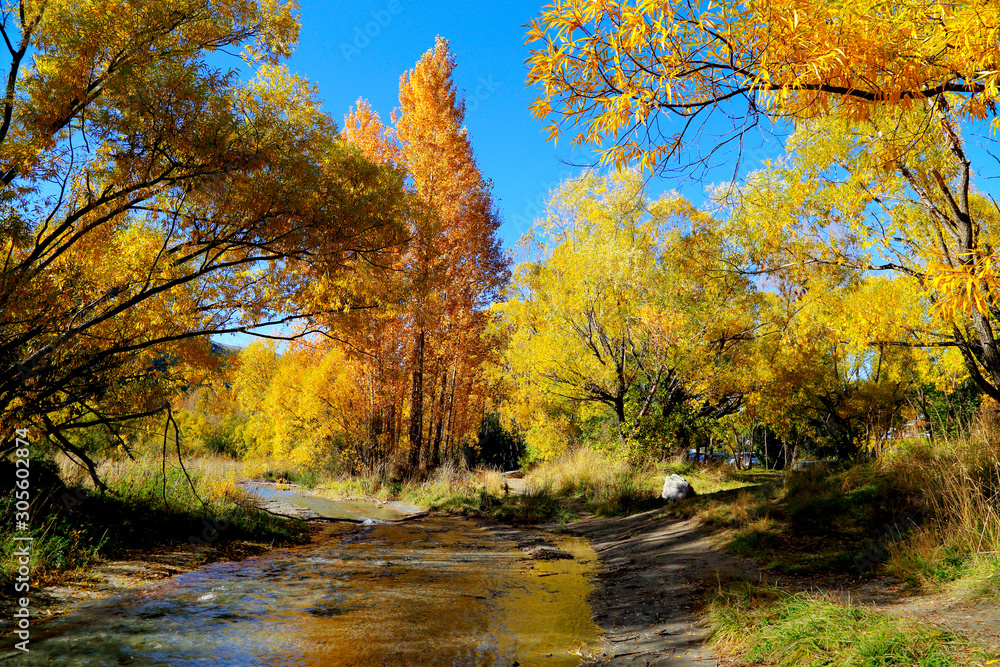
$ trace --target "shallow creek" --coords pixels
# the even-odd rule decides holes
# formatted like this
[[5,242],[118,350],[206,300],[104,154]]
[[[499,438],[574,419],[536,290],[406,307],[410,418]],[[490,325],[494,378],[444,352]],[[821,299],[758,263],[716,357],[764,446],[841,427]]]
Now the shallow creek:
[[[470,522],[453,518],[426,518],[397,523],[379,523],[387,508],[354,503],[346,508],[365,523],[330,523],[309,545],[277,550],[239,562],[216,564],[84,606],[39,628],[42,635],[33,637],[31,653],[12,662],[19,664],[56,665],[194,665],[327,666],[408,665],[447,666],[577,665],[598,636],[586,599],[591,589],[596,555],[580,538],[553,537],[556,546],[573,554],[574,560],[531,561],[510,542],[480,529]],[[345,511],[311,502],[313,512]]]

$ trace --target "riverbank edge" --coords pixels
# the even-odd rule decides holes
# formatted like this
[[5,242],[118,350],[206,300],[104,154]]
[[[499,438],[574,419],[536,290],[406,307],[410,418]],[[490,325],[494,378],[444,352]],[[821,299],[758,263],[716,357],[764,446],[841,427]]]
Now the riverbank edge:
[[593,589],[588,597],[591,617],[602,633],[599,643],[586,648],[580,667],[611,667],[666,664],[684,667],[720,664],[716,651],[709,645],[703,605],[707,588],[715,578],[736,577],[756,578],[761,572],[755,563],[729,554],[719,547],[715,532],[702,526],[698,519],[681,520],[663,515],[661,508],[628,516],[598,517],[578,512],[579,519],[566,523],[511,524],[488,517],[466,517],[442,512],[431,515],[471,519],[482,530],[515,543],[522,551],[529,552],[538,547],[551,547],[559,534],[584,538],[597,555]]
[[[260,511],[284,519],[299,522],[304,531],[299,539],[287,542],[268,542],[251,539],[231,540],[219,539],[219,532],[214,530],[204,535],[193,535],[189,538],[132,547],[120,557],[106,558],[81,568],[52,573],[39,582],[30,582],[31,588],[25,593],[10,592],[0,598],[0,617],[9,618],[19,607],[21,597],[28,597],[31,628],[36,631],[48,621],[66,614],[82,604],[162,581],[219,562],[236,562],[277,549],[311,542],[326,524],[339,520],[322,517],[303,507],[281,502],[262,501],[257,504]],[[421,511],[406,517],[407,521],[427,516],[429,512]],[[293,484],[285,484],[281,486],[304,492],[309,490]],[[252,483],[269,484],[254,479]]]
[[698,518],[680,519],[664,515],[661,508],[627,516],[601,517],[586,515],[561,527],[562,532],[586,539],[598,557],[595,587],[588,599],[594,620],[603,632],[602,642],[580,666],[585,667],[617,667],[627,665],[666,665],[687,667],[722,664],[722,659],[710,644],[704,606],[707,589],[717,580],[729,578],[757,579],[762,571],[753,561],[730,554],[720,546],[717,532],[705,527]]
[[916,621],[944,633],[955,633],[969,649],[969,655],[988,665],[1000,660],[1000,621],[993,601],[968,598],[946,589],[935,591],[903,590],[888,576],[846,585],[843,577],[777,575],[755,560],[730,553],[724,548],[723,532],[696,517],[680,518],[660,508],[624,517],[584,516],[574,522],[547,528],[587,539],[601,562],[597,572],[598,585],[588,599],[594,620],[604,633],[602,644],[580,667],[611,667],[668,665],[686,667],[712,665],[731,667],[748,663],[711,643],[709,600],[714,592],[732,583],[773,583],[790,592],[806,593],[844,604],[860,605],[869,610],[905,622]]

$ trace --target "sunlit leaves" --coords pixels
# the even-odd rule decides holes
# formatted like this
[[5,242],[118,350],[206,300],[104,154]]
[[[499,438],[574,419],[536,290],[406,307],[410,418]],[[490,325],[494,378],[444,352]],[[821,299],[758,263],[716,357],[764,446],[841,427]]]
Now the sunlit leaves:
[[[547,119],[549,137],[572,131],[573,141],[603,146],[603,161],[619,166],[627,163],[652,168],[680,149],[687,122],[699,114],[730,104],[746,105],[736,116],[764,113],[807,118],[836,105],[854,119],[865,119],[879,104],[907,108],[946,92],[961,93],[960,115],[976,119],[991,116],[1000,78],[995,38],[1000,27],[1000,7],[991,0],[939,3],[917,0],[889,3],[878,0],[847,0],[833,3],[822,0],[743,0],[693,4],[684,0],[659,0],[644,2],[576,0],[549,4],[529,26],[526,41],[534,47],[529,58],[529,81],[541,89],[531,109],[536,118]],[[676,124],[668,129],[657,124],[662,116],[676,116]]]
[[952,265],[933,263],[928,268],[930,286],[942,297],[937,304],[939,312],[949,321],[965,319],[971,311],[975,311],[987,317],[997,308],[995,295],[1000,287],[1000,259],[994,254],[983,256],[972,262],[957,262]]
[[997,210],[992,201],[965,182],[968,165],[956,157],[947,124],[941,125],[933,109],[921,107],[908,112],[882,108],[861,124],[839,114],[802,121],[788,143],[787,158],[750,175],[742,188],[719,188],[719,200],[730,212],[729,234],[745,248],[747,265],[774,279],[786,294],[823,272],[840,281],[863,280],[872,272],[900,274],[912,282],[911,289],[920,294],[924,310],[904,319],[900,332],[881,331],[874,340],[938,343],[953,336],[953,323],[962,327],[974,311],[988,316],[996,281],[992,251],[997,242]]
[[735,398],[753,382],[745,367],[755,330],[759,327],[759,300],[750,283],[725,268],[726,248],[714,231],[715,221],[675,195],[649,201],[640,173],[631,170],[602,178],[591,173],[563,184],[550,203],[546,217],[537,221],[532,236],[524,240],[533,257],[517,267],[512,294],[499,309],[511,331],[506,362],[511,371],[511,414],[527,431],[527,441],[535,456],[543,458],[557,454],[578,435],[581,424],[594,415],[614,425],[608,437],[626,442],[646,415],[668,414],[685,403],[713,415],[713,405],[724,404],[735,410]]
[[[206,335],[250,329],[264,322],[307,318],[330,305],[315,298],[317,288],[345,293],[355,267],[376,262],[406,238],[401,218],[402,176],[370,161],[338,138],[334,122],[321,110],[316,89],[278,63],[292,49],[298,30],[293,3],[277,0],[120,1],[23,3],[24,12],[8,12],[2,27],[10,45],[12,78],[0,138],[0,218],[18,222],[3,225],[0,235],[0,414],[15,420],[52,419],[50,434],[94,424],[118,426],[132,415],[164,409],[175,391],[197,379],[196,361],[208,362]],[[241,76],[211,64],[242,51],[255,68]]]
[[483,177],[476,164],[470,135],[464,127],[464,108],[453,75],[457,63],[445,40],[439,39],[400,80],[400,107],[392,114],[393,126],[388,128],[363,98],[345,119],[342,136],[374,162],[390,166],[405,179],[407,195],[406,227],[408,243],[383,260],[377,282],[363,282],[366,295],[379,308],[328,322],[355,365],[355,381],[361,400],[354,406],[353,421],[366,427],[356,429],[348,444],[359,453],[358,465],[384,465],[392,461],[406,468],[437,465],[444,452],[453,452],[474,436],[494,391],[484,369],[498,357],[499,339],[490,331],[491,315],[486,309],[509,278],[508,261],[500,249],[497,231],[500,222],[491,193],[491,183]]
[[256,343],[240,352],[235,387],[239,404],[248,417],[241,434],[250,454],[296,466],[313,466],[340,462],[341,456],[351,456],[350,443],[357,441],[364,424],[357,414],[363,399],[355,374],[355,366],[342,349],[313,343],[293,345],[279,356],[273,346]]

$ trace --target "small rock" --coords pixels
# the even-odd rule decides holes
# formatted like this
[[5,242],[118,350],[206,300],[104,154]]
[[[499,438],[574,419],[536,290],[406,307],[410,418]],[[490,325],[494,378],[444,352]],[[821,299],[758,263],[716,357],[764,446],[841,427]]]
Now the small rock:
[[535,546],[533,547],[523,548],[523,550],[529,558],[537,560],[573,559],[573,556],[567,552],[554,547],[544,546]]
[[694,490],[690,483],[682,477],[676,474],[671,474],[665,478],[661,498],[670,501],[676,501],[696,495]]

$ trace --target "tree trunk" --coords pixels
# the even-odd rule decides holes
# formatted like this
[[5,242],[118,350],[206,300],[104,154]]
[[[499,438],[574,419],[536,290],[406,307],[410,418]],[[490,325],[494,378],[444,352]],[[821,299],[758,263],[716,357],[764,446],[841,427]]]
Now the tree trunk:
[[453,424],[455,404],[456,379],[458,362],[457,358],[453,366],[450,388],[450,397],[448,403],[446,431],[444,446],[446,453],[452,453],[454,444],[453,441]]
[[441,464],[440,454],[444,423],[448,380],[446,372],[442,374],[440,395],[437,409],[435,415],[435,432],[433,438],[431,457],[431,466],[436,467]]
[[411,405],[410,414],[409,439],[410,450],[409,455],[409,474],[414,474],[419,467],[422,450],[423,396],[423,375],[425,331],[421,325],[416,336],[414,355],[414,368],[412,378]]
[[624,433],[626,417],[625,414],[625,399],[624,395],[616,396],[614,403],[615,412],[618,422],[620,431]]

